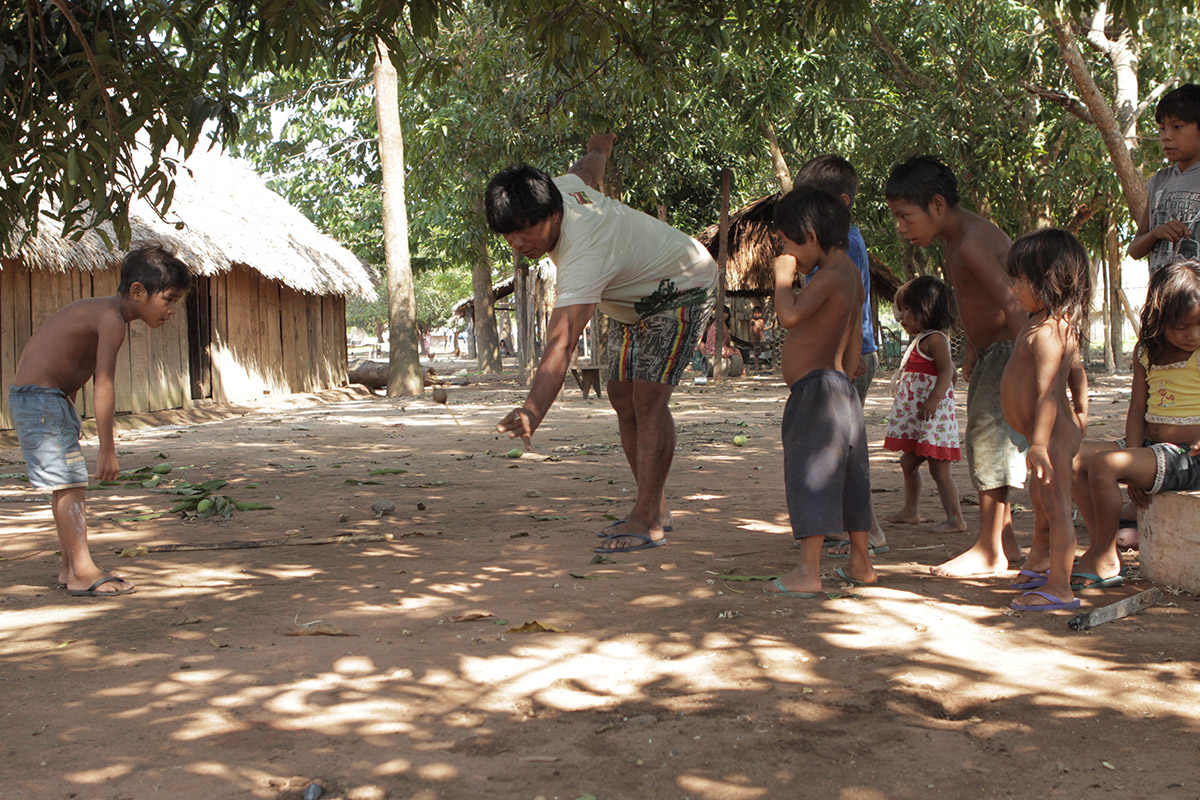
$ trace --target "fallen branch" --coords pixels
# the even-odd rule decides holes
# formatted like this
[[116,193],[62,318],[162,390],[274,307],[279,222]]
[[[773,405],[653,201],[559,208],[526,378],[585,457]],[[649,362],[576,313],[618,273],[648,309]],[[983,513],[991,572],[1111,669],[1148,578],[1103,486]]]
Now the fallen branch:
[[353,534],[316,538],[305,538],[285,537],[273,539],[205,543],[167,544],[144,547],[146,553],[258,548],[294,545],[318,545],[388,541],[393,540],[393,535],[389,533],[380,534]]

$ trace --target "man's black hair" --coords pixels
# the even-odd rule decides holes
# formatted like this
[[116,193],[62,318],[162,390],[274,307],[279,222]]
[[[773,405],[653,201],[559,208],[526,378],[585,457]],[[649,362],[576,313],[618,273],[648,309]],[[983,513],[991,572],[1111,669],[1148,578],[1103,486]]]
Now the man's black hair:
[[890,200],[899,200],[920,206],[924,210],[928,210],[935,196],[941,195],[949,206],[957,206],[959,199],[957,180],[953,172],[945,163],[933,156],[926,155],[911,158],[904,162],[893,167],[885,187],[885,199]]
[[562,195],[550,176],[538,169],[525,164],[507,167],[495,176],[488,185],[485,194],[485,210],[488,224],[492,231],[499,234],[513,233],[539,223],[556,213],[561,214],[563,210]]
[[859,185],[859,177],[857,172],[848,160],[836,154],[824,154],[812,158],[801,167],[797,175],[796,183],[812,185],[837,197],[846,194],[852,204]]
[[795,188],[781,199],[775,210],[775,226],[789,239],[798,244],[806,243],[809,231],[816,234],[818,244],[824,250],[847,248],[850,223],[850,210],[839,198],[813,186],[802,185]]
[[135,249],[128,253],[122,261],[118,294],[127,298],[134,282],[141,283],[150,297],[170,289],[186,291],[192,286],[192,277],[188,266],[173,253],[161,244],[152,244]]
[[1194,123],[1200,126],[1200,86],[1188,83],[1180,86],[1164,95],[1157,104],[1155,118],[1157,123],[1162,124],[1167,117],[1174,117],[1185,123]]

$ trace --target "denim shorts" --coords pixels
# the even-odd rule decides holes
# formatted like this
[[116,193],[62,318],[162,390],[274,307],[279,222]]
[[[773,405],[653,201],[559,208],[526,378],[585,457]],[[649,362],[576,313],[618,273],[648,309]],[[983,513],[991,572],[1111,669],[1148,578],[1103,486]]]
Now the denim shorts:
[[35,385],[12,385],[9,391],[10,411],[14,427],[18,436],[31,485],[42,490],[54,491],[87,486],[89,481],[86,463],[80,448],[81,422],[74,407],[64,391]]
[[[1152,494],[1171,491],[1193,491],[1200,490],[1200,455],[1194,456],[1187,455],[1190,448],[1171,443],[1155,443],[1146,438],[1142,446],[1153,451],[1156,461],[1156,472],[1154,485],[1147,491]],[[1122,438],[1115,441],[1124,450],[1127,446],[1126,439]]]

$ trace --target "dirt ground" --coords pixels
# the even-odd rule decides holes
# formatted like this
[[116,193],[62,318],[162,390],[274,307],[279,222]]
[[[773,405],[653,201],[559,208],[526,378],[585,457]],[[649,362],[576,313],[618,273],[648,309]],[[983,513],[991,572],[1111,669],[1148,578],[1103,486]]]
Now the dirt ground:
[[[876,559],[882,582],[821,601],[766,598],[756,577],[778,575],[795,563],[783,500],[778,428],[786,387],[765,375],[677,391],[678,448],[668,490],[676,527],[665,547],[594,562],[595,532],[629,508],[634,488],[606,401],[583,399],[573,384],[534,439],[536,455],[513,459],[492,426],[524,393],[511,379],[486,379],[450,389],[450,413],[430,400],[377,399],[346,390],[244,409],[179,413],[165,426],[121,431],[117,447],[123,470],[171,464],[154,489],[133,482],[88,492],[94,553],[140,586],[134,596],[74,599],[56,586],[56,547],[48,506],[20,482],[20,450],[0,445],[0,694],[3,698],[0,798],[297,798],[315,780],[328,798],[491,798],[756,800],[760,798],[1200,797],[1200,643],[1196,597],[1175,591],[1147,612],[1079,634],[1067,628],[1072,612],[1014,614],[1008,580],[935,580],[927,570],[973,541],[979,518],[963,465],[955,469],[971,531],[937,536],[917,526],[888,526],[891,552]],[[129,519],[169,509],[181,497],[160,491],[217,479],[229,482],[216,493],[275,507],[201,519]],[[876,508],[886,515],[901,502],[899,467],[882,446],[888,382],[878,378],[867,406]],[[1122,432],[1128,377],[1095,380],[1091,436],[1113,438]],[[118,559],[122,547],[284,540],[284,546],[159,552]],[[1134,579],[1122,588],[1084,596],[1087,609],[1150,587]],[[1027,544],[1032,518],[1024,492],[1016,494],[1018,530]],[[390,535],[391,539],[302,545],[339,534]],[[931,481],[926,480],[925,512],[940,510]],[[393,501],[395,512],[377,518],[371,505]],[[517,633],[528,622],[550,630]]]

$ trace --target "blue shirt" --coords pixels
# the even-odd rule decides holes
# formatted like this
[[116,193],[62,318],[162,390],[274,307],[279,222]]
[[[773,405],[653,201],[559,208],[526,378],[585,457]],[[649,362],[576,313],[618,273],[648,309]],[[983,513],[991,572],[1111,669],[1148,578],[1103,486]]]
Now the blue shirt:
[[868,256],[864,240],[857,225],[851,225],[849,232],[847,253],[860,272],[865,292],[865,296],[862,314],[862,344],[861,355],[875,352],[879,349],[874,336],[871,308],[871,285]]

